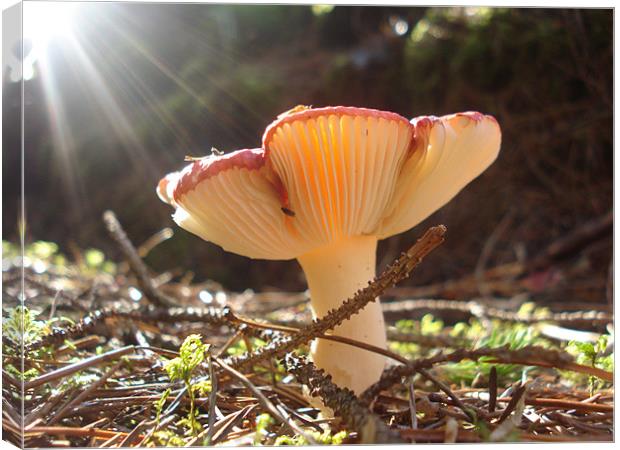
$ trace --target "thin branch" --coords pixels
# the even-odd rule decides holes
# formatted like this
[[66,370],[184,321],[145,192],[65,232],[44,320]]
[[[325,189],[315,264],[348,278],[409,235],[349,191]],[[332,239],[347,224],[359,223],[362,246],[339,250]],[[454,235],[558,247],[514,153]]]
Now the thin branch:
[[[592,411],[599,412],[613,412],[613,405],[594,403],[588,403],[552,398],[526,398],[525,403],[532,406],[552,407],[560,409],[573,410],[584,412]],[[498,402],[510,402],[512,398],[517,395],[516,394],[511,397],[498,398]]]
[[109,210],[104,212],[103,219],[109,232],[120,248],[127,259],[132,270],[135,274],[139,285],[148,299],[154,304],[158,306],[162,306],[171,307],[176,305],[176,301],[170,297],[156,289],[148,273],[148,269],[140,257],[137,251],[127,236],[121,225],[113,212]]
[[517,364],[531,366],[549,367],[575,371],[597,376],[602,379],[608,381],[613,381],[613,374],[604,370],[574,363],[571,355],[565,352],[547,349],[537,346],[530,346],[515,350],[511,350],[507,345],[499,348],[484,348],[472,350],[459,349],[449,354],[441,353],[432,357],[413,361],[406,365],[392,367],[384,372],[378,382],[368,388],[360,397],[368,405],[381,390],[387,389],[394,384],[399,382],[402,377],[410,376],[422,369],[428,369],[437,364],[460,361],[464,359],[470,359],[476,361],[482,357],[490,357],[489,362],[494,363]]
[[218,379],[213,366],[213,358],[210,354],[208,358],[208,363],[209,377],[211,381],[211,391],[209,396],[208,419],[208,430],[205,444],[206,446],[211,445],[214,430],[213,427],[215,423],[215,411],[217,395],[218,383]]
[[573,322],[585,322],[589,324],[596,323],[605,324],[613,322],[613,315],[600,311],[584,311],[553,313],[538,313],[535,315],[518,313],[504,309],[488,306],[484,303],[475,299],[470,301],[435,299],[416,299],[414,300],[405,300],[393,302],[383,303],[382,308],[385,314],[400,314],[421,309],[456,311],[460,311],[474,316],[478,315],[480,311],[483,311],[485,316],[501,320],[525,323],[552,322],[560,322],[564,323]]
[[380,443],[402,443],[400,436],[385,425],[381,419],[368,410],[349,389],[337,387],[331,380],[331,376],[325,374],[323,370],[319,369],[302,357],[295,357],[289,354],[283,362],[289,372],[293,374],[299,382],[308,385],[312,396],[319,396],[325,405],[330,408],[350,426],[359,433],[361,444]]
[[135,346],[127,346],[114,350],[110,351],[101,355],[96,355],[77,362],[68,366],[46,373],[34,379],[24,383],[23,387],[25,391],[39,386],[46,383],[65,377],[81,370],[95,366],[103,362],[126,355],[135,351]]
[[411,429],[417,429],[418,425],[417,415],[416,408],[416,400],[415,395],[414,380],[412,375],[409,380],[408,386],[409,390],[409,402],[411,422]]
[[82,437],[95,437],[104,439],[108,439],[118,435],[122,436],[126,436],[128,433],[120,431],[114,431],[92,428],[86,428],[54,426],[42,426],[38,427],[33,427],[27,431],[29,434],[42,433],[40,434],[59,435]]
[[516,407],[521,398],[525,393],[526,389],[526,385],[522,384],[518,381],[518,386],[514,390],[514,394],[510,399],[506,407],[498,420],[499,425],[508,418],[508,417]]
[[491,414],[495,411],[497,400],[497,371],[496,366],[493,366],[490,371],[489,376],[489,384],[488,382],[489,396],[488,410]]
[[465,406],[462,402],[452,391],[445,383],[439,380],[427,371],[424,369],[419,369],[418,371],[422,376],[426,378],[432,382],[440,389],[449,396],[452,400],[465,414],[469,418],[472,423],[476,420],[475,416],[470,409]]
[[137,248],[137,252],[140,258],[146,257],[151,250],[163,242],[173,237],[174,233],[173,229],[169,227],[165,227],[150,237],[143,243]]
[[85,389],[76,397],[64,406],[52,417],[48,423],[48,425],[53,425],[61,419],[68,413],[70,412],[72,408],[80,403],[106,382],[108,378],[114,374],[122,365],[124,361],[121,361],[116,364],[95,382]]
[[[409,360],[391,351],[370,344],[342,336],[320,333],[317,338],[334,341],[366,350],[375,353],[380,354],[399,362],[403,364],[408,364]],[[235,321],[237,321],[252,328],[278,331],[290,334],[299,333],[304,329],[295,327],[278,325],[269,323],[258,322],[235,315]]]
[[176,323],[185,321],[200,322],[215,326],[235,326],[231,310],[227,308],[204,307],[200,308],[192,307],[157,307],[150,305],[146,307],[122,310],[107,308],[94,311],[73,325],[62,329],[57,328],[37,341],[32,343],[26,347],[25,352],[34,351],[44,346],[62,344],[68,339],[73,339],[91,333],[108,318],[119,318],[137,322],[145,322],[149,323],[168,322]]
[[157,431],[161,428],[166,426],[175,419],[175,416],[169,416],[165,418],[160,418],[159,422],[155,421],[155,426],[151,429],[143,436],[141,440],[135,447],[143,447],[154,434]]

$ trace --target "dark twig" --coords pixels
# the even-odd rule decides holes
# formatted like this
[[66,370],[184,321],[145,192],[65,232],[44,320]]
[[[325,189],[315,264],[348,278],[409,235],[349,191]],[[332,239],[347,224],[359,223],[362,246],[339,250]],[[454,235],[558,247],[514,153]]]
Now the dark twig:
[[[403,438],[408,438],[413,439],[418,443],[443,443],[445,438],[445,430],[411,429],[404,429],[399,431]],[[467,430],[459,429],[456,438],[456,442],[480,442],[481,438],[476,433]]]
[[234,326],[230,309],[226,307],[221,309],[210,307],[197,308],[193,307],[155,307],[151,305],[144,308],[129,310],[122,310],[105,308],[91,313],[73,325],[62,329],[53,329],[51,333],[32,343],[26,349],[26,353],[39,349],[44,346],[62,344],[68,339],[73,339],[93,332],[95,328],[108,318],[120,318],[130,320],[134,322],[146,322],[150,323],[165,322],[176,323],[186,321],[207,323],[213,326],[229,325]]
[[411,429],[417,429],[418,424],[416,407],[416,403],[414,383],[413,375],[409,381],[408,385],[409,391],[409,402],[411,422]]
[[431,374],[425,369],[419,369],[418,371],[422,376],[426,378],[432,382],[447,395],[451,398],[455,405],[457,405],[465,414],[469,418],[472,423],[476,420],[475,416],[470,409],[466,407],[458,397],[452,391],[445,383],[439,380]]
[[[322,333],[316,336],[322,339],[334,341],[359,348],[382,355],[404,364],[408,363],[407,359],[391,351],[369,344],[342,336]],[[278,325],[268,323],[258,322],[235,315],[235,321],[253,328],[272,330],[291,334],[294,333],[300,333],[302,328]]]
[[313,364],[300,357],[288,355],[283,362],[289,371],[302,383],[308,385],[311,395],[320,397],[325,405],[330,408],[350,426],[359,433],[361,444],[380,443],[402,443],[403,441],[397,433],[391,430],[383,423],[381,419],[369,411],[350,390],[336,386],[329,375],[325,375],[324,371],[316,368]]
[[324,429],[320,425],[309,419],[304,416],[288,406],[284,403],[276,405],[279,409],[282,409],[296,418],[305,425],[313,428],[320,433],[324,433]]
[[495,363],[516,364],[545,367],[552,367],[586,373],[597,376],[607,381],[611,381],[613,377],[612,373],[597,368],[575,364],[571,355],[565,352],[547,349],[537,346],[530,346],[515,350],[511,350],[508,346],[494,348],[484,348],[472,350],[459,349],[449,354],[441,353],[430,358],[416,360],[407,365],[395,366],[385,371],[378,382],[368,388],[361,396],[362,401],[366,404],[370,403],[380,391],[388,388],[394,384],[399,382],[402,377],[410,376],[422,369],[428,369],[437,364],[449,362],[456,362],[466,359],[477,360],[482,357],[490,357],[489,362]]
[[[216,428],[213,436],[212,445],[217,444],[229,431],[233,427],[241,421],[245,419],[252,411],[258,407],[257,403],[241,409],[238,412],[234,413],[223,419],[213,427]],[[192,442],[188,443],[188,446],[192,445]]]
[[613,215],[611,211],[576,228],[567,235],[554,242],[528,261],[522,262],[512,262],[500,265],[487,270],[482,274],[469,274],[459,279],[446,281],[436,284],[388,291],[388,294],[396,293],[419,297],[426,297],[443,296],[450,293],[458,292],[460,296],[467,295],[477,295],[479,288],[477,281],[480,277],[484,278],[488,288],[510,295],[524,290],[513,281],[507,283],[503,280],[512,280],[542,269],[548,266],[575,255],[593,242],[605,236],[610,232],[613,221]]
[[68,339],[72,339],[92,332],[96,325],[97,325],[110,316],[119,313],[106,309],[102,309],[91,313],[73,325],[62,329],[57,328],[52,330],[52,332],[42,337],[39,340],[32,343],[25,348],[25,354],[39,349],[44,346],[62,344]]
[[175,419],[175,416],[169,416],[165,418],[160,418],[160,421],[155,423],[155,426],[148,431],[142,438],[140,442],[135,447],[143,447],[153,435],[157,431],[161,428],[166,426]]
[[211,381],[211,391],[209,396],[208,419],[208,428],[205,445],[211,445],[214,430],[213,427],[215,423],[215,411],[217,395],[218,385],[218,379],[213,366],[213,358],[210,354],[208,360],[209,377]]
[[494,413],[497,401],[497,370],[495,366],[493,366],[490,371],[489,376],[489,381],[488,385],[489,393],[489,399],[488,410],[490,413]]
[[104,212],[103,217],[106,226],[112,237],[117,243],[127,259],[130,266],[137,278],[138,283],[147,298],[154,304],[158,306],[165,306],[170,307],[175,306],[176,302],[170,297],[156,289],[148,273],[148,270],[138,253],[126,234],[115,215],[112,211],[109,210]]
[[[203,446],[212,446],[218,443],[223,436],[233,427],[248,416],[259,404],[254,404],[248,405],[235,412],[231,413],[201,432],[184,445],[187,447],[195,446],[204,437]],[[213,436],[210,439],[209,436]]]
[[174,236],[174,231],[169,227],[165,227],[150,237],[142,244],[138,247],[137,252],[140,258],[146,257],[150,251],[158,245]]
[[550,245],[543,251],[531,260],[527,265],[530,272],[549,265],[553,262],[575,254],[591,242],[611,233],[613,225],[613,211],[610,211],[605,214],[589,221],[581,225]]
[[119,442],[118,447],[122,448],[123,447],[129,447],[133,440],[140,436],[140,435],[144,429],[153,424],[153,421],[147,420],[145,419],[138,424]]
[[[587,412],[591,411],[602,412],[613,412],[613,405],[596,403],[591,403],[577,402],[568,400],[551,398],[526,398],[525,402],[527,405],[547,407],[551,407],[559,409],[573,410],[581,412]],[[514,393],[512,397],[504,397],[497,400],[501,402],[512,401],[510,400],[516,396]]]
[[423,309],[436,310],[459,311],[476,316],[482,310],[486,317],[495,319],[525,323],[550,322],[558,322],[565,323],[580,322],[605,324],[613,322],[613,315],[600,311],[584,311],[536,314],[536,316],[528,314],[520,314],[516,312],[494,307],[487,306],[483,303],[476,300],[465,301],[455,300],[433,299],[417,299],[415,300],[404,300],[395,302],[383,303],[382,308],[385,314],[392,314],[408,312]]
[[474,275],[478,284],[478,288],[482,295],[486,297],[490,296],[490,293],[484,282],[484,273],[486,265],[500,237],[504,234],[515,217],[516,209],[513,207],[505,214],[493,231],[488,237],[482,249],[474,271]]
[[526,389],[526,385],[522,384],[518,381],[518,386],[515,388],[513,396],[510,399],[508,404],[502,413],[499,419],[497,420],[500,425],[512,412],[516,407],[518,403],[521,398],[525,393]]

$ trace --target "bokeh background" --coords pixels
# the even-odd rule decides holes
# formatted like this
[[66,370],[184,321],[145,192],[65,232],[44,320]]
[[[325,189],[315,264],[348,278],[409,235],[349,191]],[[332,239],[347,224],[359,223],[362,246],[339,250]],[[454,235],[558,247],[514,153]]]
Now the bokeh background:
[[[68,256],[76,248],[100,248],[112,259],[121,257],[100,220],[103,210],[113,209],[136,245],[166,226],[172,227],[176,234],[149,253],[147,263],[155,270],[194,271],[195,280],[215,279],[229,289],[305,289],[302,272],[295,261],[254,261],[228,253],[178,228],[171,220],[172,209],[158,200],[154,189],[161,176],[184,165],[184,155],[204,156],[214,147],[222,151],[259,146],[263,130],[278,114],[298,104],[363,106],[393,111],[410,118],[425,114],[441,115],[464,110],[478,110],[496,116],[503,130],[502,150],[496,163],[445,207],[412,230],[380,243],[378,260],[381,268],[416,239],[427,226],[443,222],[449,229],[447,241],[407,284],[422,284],[457,278],[481,268],[526,259],[573,229],[612,210],[613,11],[609,9],[502,9],[474,7],[292,6],[113,3],[68,4],[27,2],[24,11],[25,61],[23,73],[8,64],[4,69],[3,240],[18,241],[20,138],[17,119],[20,106],[20,76],[24,76],[25,138],[26,241],[55,241]],[[543,273],[536,281],[539,296],[552,295],[555,301],[586,301],[606,303],[612,257],[612,233],[578,256],[585,269],[577,279],[566,273]]]

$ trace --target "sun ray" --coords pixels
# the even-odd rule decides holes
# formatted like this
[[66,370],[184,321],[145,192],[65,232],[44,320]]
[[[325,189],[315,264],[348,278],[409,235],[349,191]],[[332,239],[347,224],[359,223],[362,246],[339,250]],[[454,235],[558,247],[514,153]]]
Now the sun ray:
[[128,149],[128,155],[137,168],[144,168],[152,176],[157,176],[158,171],[152,163],[150,158],[143,144],[131,126],[131,120],[124,112],[117,102],[113,93],[108,86],[108,82],[102,77],[100,71],[86,51],[83,46],[74,36],[70,36],[69,42],[77,58],[92,86],[97,88],[92,91],[97,100],[97,104],[101,109],[104,115],[109,121],[114,130],[123,143]]
[[[53,156],[59,170],[59,177],[72,207],[68,209],[75,215],[85,209],[85,190],[83,181],[77,176],[78,172],[75,154],[75,146],[62,98],[58,95],[59,91],[56,77],[45,52],[39,54],[39,65],[43,87],[43,91],[46,97],[45,102],[50,127],[52,144],[54,148]],[[25,147],[25,158],[27,163],[29,158],[28,149]],[[26,120],[24,133],[28,133]]]
[[[225,111],[215,108],[205,100],[196,89],[176,73],[176,71],[147,49],[143,43],[127,31],[139,28],[142,23],[127,15],[119,15],[116,19],[123,19],[127,21],[126,26],[120,26],[116,23],[110,23],[110,28],[114,30],[132,45],[133,49],[196,101],[219,122],[224,122],[226,126],[234,130],[236,134],[252,138],[244,124],[240,123],[238,117],[233,117]],[[209,74],[205,74],[204,87],[213,86],[239,107],[259,121],[263,117],[247,106],[246,102],[229,89],[220,81]],[[233,66],[238,65],[239,61],[234,59],[229,55],[216,50],[208,46],[206,48],[211,59],[216,60],[225,59]],[[199,39],[199,35],[194,28],[179,26],[180,33],[185,33],[191,36],[196,36],[195,42],[202,44],[201,50],[205,48],[205,39]],[[110,22],[110,18],[101,19]]]

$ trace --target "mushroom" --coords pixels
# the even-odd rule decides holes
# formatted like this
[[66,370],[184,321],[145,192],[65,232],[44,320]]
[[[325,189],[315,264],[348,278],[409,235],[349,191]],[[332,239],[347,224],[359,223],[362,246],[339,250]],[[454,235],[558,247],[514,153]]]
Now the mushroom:
[[[158,187],[159,198],[175,207],[174,220],[183,228],[234,253],[257,259],[298,259],[309,285],[313,317],[318,318],[337,307],[375,276],[377,241],[412,228],[446,203],[493,162],[499,151],[501,136],[500,128],[493,117],[474,112],[465,112],[442,117],[424,116],[410,121],[394,113],[362,108],[346,107],[305,108],[299,107],[281,115],[264,132],[262,149],[241,150],[221,156],[205,157],[162,179]],[[314,363],[331,375],[336,384],[359,393],[378,380],[385,366],[385,356],[338,342],[317,339],[312,342],[311,353]],[[334,334],[386,349],[387,342],[381,305],[375,301],[333,330]]]

